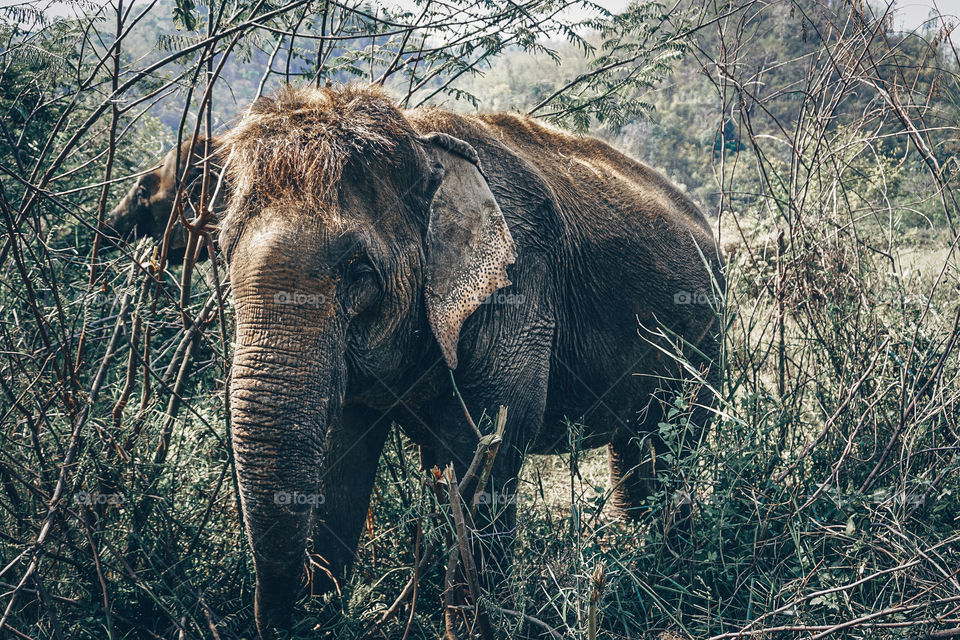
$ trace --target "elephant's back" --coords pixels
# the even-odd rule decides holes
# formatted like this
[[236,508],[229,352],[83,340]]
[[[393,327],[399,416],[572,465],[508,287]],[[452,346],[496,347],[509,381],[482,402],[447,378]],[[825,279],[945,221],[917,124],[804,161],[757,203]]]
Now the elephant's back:
[[[563,227],[564,260],[571,267],[566,277],[589,284],[595,294],[616,296],[621,303],[629,302],[630,292],[656,310],[672,304],[673,296],[678,290],[710,290],[712,276],[703,263],[706,258],[718,272],[719,258],[711,228],[701,211],[679,188],[654,169],[622,153],[595,137],[574,135],[533,118],[521,115],[497,113],[471,116],[486,132],[535,171],[537,179],[515,178],[517,182],[544,182],[556,209],[557,223]],[[634,288],[624,281],[644,280]],[[610,278],[612,267],[620,277]]]
[[656,170],[620,152],[607,143],[595,137],[575,135],[531,117],[514,114],[496,113],[475,116],[509,147],[533,165],[553,188],[565,209],[572,212],[581,210],[584,203],[592,203],[590,210],[599,213],[608,212],[626,223],[650,223],[659,218],[676,226],[678,231],[711,234],[709,225],[700,210],[683,192]]
[[[467,140],[479,149],[481,156],[493,157],[496,162],[508,161],[510,171],[498,174],[496,168],[486,167],[493,179],[518,184],[526,191],[543,191],[545,197],[553,200],[561,220],[570,234],[586,242],[612,237],[627,237],[654,245],[695,237],[702,249],[713,245],[713,234],[703,214],[688,196],[659,172],[617,150],[602,140],[589,136],[575,135],[531,117],[518,114],[496,113],[466,115],[433,108],[410,110],[407,114],[421,133],[438,130]],[[522,163],[519,177],[516,161]]]

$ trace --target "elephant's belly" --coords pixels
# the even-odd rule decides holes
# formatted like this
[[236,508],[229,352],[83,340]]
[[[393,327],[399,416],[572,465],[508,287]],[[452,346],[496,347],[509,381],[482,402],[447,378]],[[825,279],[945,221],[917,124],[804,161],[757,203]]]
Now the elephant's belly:
[[537,439],[530,447],[529,453],[536,454],[565,454],[575,448],[579,450],[591,449],[607,444],[610,440],[617,421],[599,421],[606,423],[598,425],[595,419],[593,425],[585,428],[572,428],[575,423],[567,421],[564,415],[546,412],[543,427]]
[[626,369],[615,377],[609,376],[586,377],[570,371],[567,376],[552,375],[548,391],[543,426],[529,452],[539,454],[554,454],[567,452],[573,447],[583,449],[593,448],[607,444],[615,433],[640,433],[646,431],[647,406],[654,401],[652,393],[656,388],[649,379],[637,374],[643,368],[635,370]]

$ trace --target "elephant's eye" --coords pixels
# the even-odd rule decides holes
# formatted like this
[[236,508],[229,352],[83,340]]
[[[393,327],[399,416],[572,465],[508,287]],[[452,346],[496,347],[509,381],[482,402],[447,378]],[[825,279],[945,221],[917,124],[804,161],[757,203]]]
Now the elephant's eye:
[[351,306],[357,311],[364,309],[374,302],[380,293],[379,278],[376,271],[370,263],[363,259],[357,259],[352,262],[349,268],[348,276]]
[[355,260],[350,267],[350,274],[352,279],[357,279],[376,275],[372,266],[364,260]]

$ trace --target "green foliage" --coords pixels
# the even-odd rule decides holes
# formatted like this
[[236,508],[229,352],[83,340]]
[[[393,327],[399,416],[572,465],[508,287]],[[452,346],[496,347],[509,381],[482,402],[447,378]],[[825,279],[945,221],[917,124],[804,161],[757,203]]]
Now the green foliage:
[[596,50],[588,49],[589,68],[567,82],[558,85],[557,90],[533,105],[531,112],[582,132],[587,131],[593,122],[617,132],[623,125],[652,110],[654,106],[641,97],[661,81],[686,51],[685,36],[686,14],[668,15],[667,6],[658,2],[634,2],[623,12],[592,22],[599,45]]
[[173,16],[174,24],[178,27],[192,32],[197,26],[197,18],[194,13],[195,7],[193,0],[176,0],[173,12]]

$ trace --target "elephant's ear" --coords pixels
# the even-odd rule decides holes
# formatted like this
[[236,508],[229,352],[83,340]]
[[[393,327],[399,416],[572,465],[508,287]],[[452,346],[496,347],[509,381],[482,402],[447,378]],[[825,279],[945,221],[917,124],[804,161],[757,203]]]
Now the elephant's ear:
[[476,152],[468,143],[444,134],[434,133],[422,138],[439,176],[439,184],[431,203],[426,243],[426,308],[429,322],[448,366],[454,370],[457,365],[457,346],[462,323],[491,293],[510,284],[505,268],[516,259],[515,245],[501,210],[482,173]]

